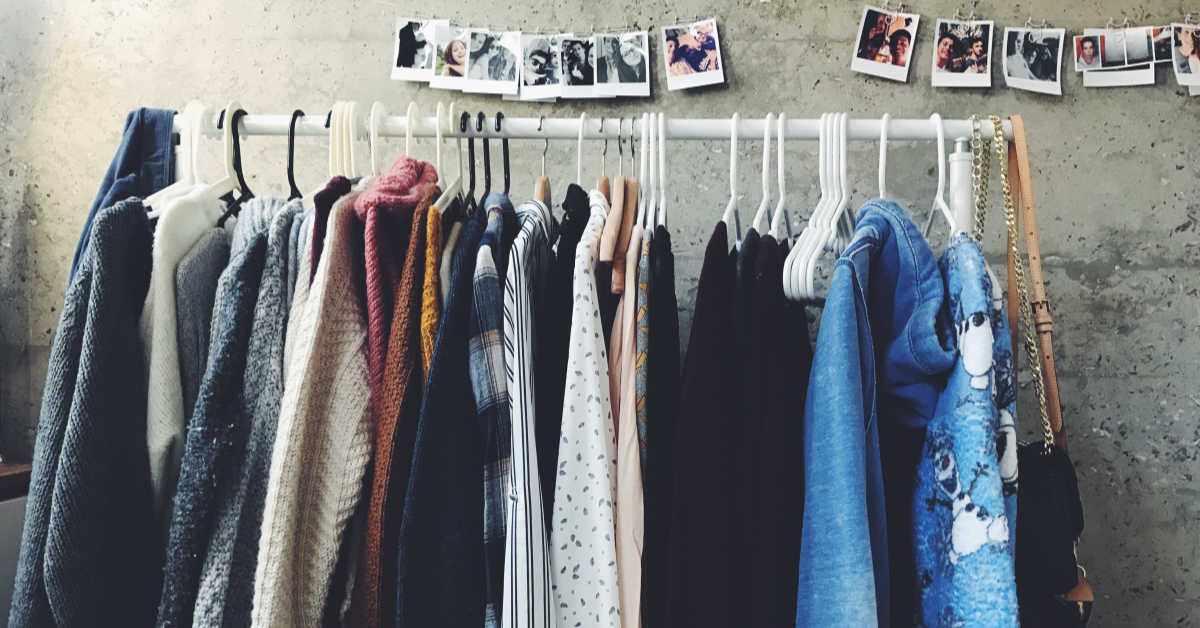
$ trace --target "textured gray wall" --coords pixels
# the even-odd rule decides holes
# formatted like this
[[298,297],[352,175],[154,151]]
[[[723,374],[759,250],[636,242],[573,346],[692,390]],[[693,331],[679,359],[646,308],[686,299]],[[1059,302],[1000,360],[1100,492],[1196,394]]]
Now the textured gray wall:
[[[824,110],[847,110],[858,116],[966,116],[972,113],[1021,113],[1029,131],[1050,298],[1055,316],[1063,401],[1089,519],[1080,552],[1099,597],[1095,625],[1200,625],[1200,392],[1196,387],[1200,356],[1200,141],[1200,98],[1188,98],[1161,66],[1156,88],[1083,89],[1076,74],[1066,71],[1063,99],[1012,91],[934,89],[928,86],[933,20],[953,14],[956,1],[926,0],[915,7],[923,16],[909,85],[852,75],[847,66],[862,5],[842,2],[684,0],[670,12],[632,1],[539,3],[513,14],[510,2],[476,2],[469,8],[400,2],[321,3],[251,0],[219,2],[8,0],[0,5],[0,331],[0,449],[11,458],[28,458],[48,352],[79,227],[114,150],[126,111],[142,105],[178,108],[194,97],[215,106],[235,97],[252,112],[325,111],[334,100],[383,101],[398,115],[415,98],[429,116],[437,100],[514,115],[636,115],[651,106],[675,116],[724,117],[738,109],[745,118],[783,109],[792,117],[816,117]],[[465,23],[584,32],[635,24],[644,28],[713,15],[719,16],[728,85],[683,93],[667,93],[659,64],[652,67],[655,98],[527,106],[388,81],[391,30],[396,14],[431,13]],[[673,144],[668,175],[685,337],[702,248],[728,196],[726,142]],[[1022,24],[1029,11],[1071,31],[1104,24],[1109,15],[1141,25],[1179,20],[1187,9],[1181,2],[1128,3],[1104,0],[979,8],[1002,27]],[[893,146],[888,189],[921,215],[927,210],[934,188],[935,148],[924,144]],[[245,159],[251,185],[259,194],[285,191],[283,139],[252,138]],[[806,208],[816,199],[813,144],[789,144],[789,195],[795,208]],[[326,175],[324,139],[301,138],[296,171],[303,190],[315,189]],[[514,142],[514,188],[518,197],[531,186],[542,142]],[[853,148],[856,203],[874,194],[875,145]],[[743,213],[758,205],[759,146],[742,144]],[[574,145],[552,146],[549,166],[557,197],[574,173]],[[994,263],[1003,264],[1001,208],[992,205],[987,250]],[[1036,425],[1026,381],[1020,421],[1029,434]],[[205,172],[219,173],[218,141],[205,145]],[[588,177],[598,174],[600,145],[586,146]],[[431,141],[421,141],[416,156],[433,159]],[[385,153],[398,155],[403,142],[390,140]]]

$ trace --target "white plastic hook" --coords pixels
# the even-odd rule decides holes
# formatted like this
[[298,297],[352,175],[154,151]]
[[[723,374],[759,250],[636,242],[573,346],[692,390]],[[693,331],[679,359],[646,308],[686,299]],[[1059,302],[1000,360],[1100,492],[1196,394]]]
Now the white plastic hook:
[[650,182],[647,176],[648,170],[648,143],[650,139],[649,130],[650,113],[643,113],[641,118],[640,131],[640,139],[641,153],[638,176],[640,184],[636,220],[636,224],[645,224],[650,186]]
[[577,178],[576,183],[582,185],[583,180],[582,173],[582,155],[583,139],[587,115],[585,111],[580,114],[579,123],[577,145]]
[[730,197],[721,219],[725,223],[727,232],[731,234],[735,241],[740,240],[740,223],[737,208],[737,175],[738,153],[738,140],[740,117],[740,113],[734,112],[730,121],[730,156],[729,177]]
[[790,221],[786,211],[785,203],[786,199],[785,148],[786,114],[782,111],[777,118],[777,164],[779,199],[778,199],[771,225],[771,235],[778,241],[782,241],[785,233],[790,237]]
[[880,127],[879,156],[878,176],[879,198],[887,200],[886,181],[887,148],[888,136],[888,126],[891,118],[890,114],[886,113],[882,116]]
[[657,223],[665,228],[667,224],[666,197],[665,140],[665,114],[659,111],[657,124],[658,130],[658,208],[657,214],[658,218]]
[[379,116],[386,115],[384,106],[380,101],[375,101],[371,107],[368,120],[368,135],[370,155],[370,161],[372,173],[377,176],[381,173],[377,158],[378,130]]
[[762,186],[762,198],[752,221],[751,227],[761,234],[766,232],[768,225],[766,221],[767,212],[770,205],[769,186],[770,162],[771,124],[775,117],[774,113],[767,113],[764,122],[763,145]]
[[934,124],[937,136],[938,172],[937,189],[930,213],[923,231],[927,238],[935,214],[940,212],[948,223],[950,236],[956,234],[959,230],[953,215],[945,198],[945,170],[947,158],[946,154],[944,126],[940,115],[935,113],[930,116],[930,120]]
[[416,101],[411,101],[408,106],[406,111],[405,126],[405,155],[411,157],[411,148],[413,133],[413,128],[418,122],[418,111]]

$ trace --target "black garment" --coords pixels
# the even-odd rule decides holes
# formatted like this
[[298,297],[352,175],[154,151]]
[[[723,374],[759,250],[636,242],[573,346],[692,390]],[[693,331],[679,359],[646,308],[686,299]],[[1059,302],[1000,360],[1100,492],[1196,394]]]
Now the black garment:
[[468,330],[474,263],[483,227],[483,217],[480,211],[466,221],[454,254],[450,296],[440,324],[434,355],[426,383],[397,543],[396,626],[479,626],[484,622],[483,507],[483,442],[476,416],[468,366]]
[[[732,330],[735,265],[730,255],[725,223],[718,223],[708,244],[697,289],[694,317],[681,382],[680,405],[674,445],[673,488],[668,546],[666,626],[738,626],[745,618],[732,615],[731,600],[745,599],[750,582],[733,580],[729,566],[736,564],[733,532],[735,520],[745,515],[733,510],[734,475],[726,461],[731,457],[728,436],[740,428],[737,403],[740,393],[741,364],[730,357],[735,355]],[[649,457],[655,456],[652,439]]]
[[1018,508],[1015,573],[1022,626],[1070,626],[1086,624],[1086,616],[1079,622],[1079,609],[1060,598],[1079,583],[1073,544],[1084,528],[1083,512],[1075,470],[1066,452],[1056,445],[1046,452],[1041,442],[1018,446]]
[[649,252],[650,277],[649,310],[650,330],[647,363],[647,467],[644,486],[643,592],[642,599],[643,624],[648,628],[665,626],[666,617],[666,580],[668,569],[667,541],[670,524],[675,433],[679,409],[680,369],[679,325],[675,286],[674,262],[670,235],[666,228],[660,225],[655,228]]
[[612,328],[621,295],[612,293],[612,283],[613,261],[597,261],[596,272],[598,306],[600,313],[602,330],[605,341],[605,347],[609,346]]
[[753,502],[741,534],[750,541],[744,546],[748,557],[747,579],[751,582],[746,625],[761,626],[790,626],[794,625],[803,493],[803,409],[812,356],[805,310],[802,304],[787,302],[782,289],[783,249],[771,235],[759,239],[750,280],[750,330],[745,370],[749,375],[742,404],[747,412],[743,422],[745,428],[748,483],[744,490]]
[[544,291],[545,306],[535,309],[535,342],[538,346],[538,359],[535,364],[537,407],[535,436],[544,513],[548,530],[551,521],[565,387],[573,296],[573,278],[576,249],[590,215],[590,209],[587,192],[577,185],[570,184],[563,205],[563,217],[554,254],[547,262],[549,269]]

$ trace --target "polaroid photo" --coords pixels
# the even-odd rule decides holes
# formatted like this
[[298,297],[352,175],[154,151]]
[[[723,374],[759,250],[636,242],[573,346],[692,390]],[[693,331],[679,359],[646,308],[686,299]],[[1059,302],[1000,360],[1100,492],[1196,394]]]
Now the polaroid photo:
[[479,93],[517,95],[519,87],[518,80],[520,54],[520,31],[499,32],[482,29],[469,29],[469,56],[467,70],[467,80],[463,86],[463,91],[469,93]]
[[594,89],[595,79],[595,53],[593,37],[585,37],[568,36],[561,39],[560,48],[560,64],[562,75],[560,93],[562,98],[590,98],[595,97]]
[[1171,62],[1173,53],[1173,29],[1169,26],[1162,26],[1160,27],[1150,27],[1151,34],[1154,52],[1154,59],[1155,63],[1164,63]]
[[664,60],[668,89],[672,91],[722,83],[724,82],[724,69],[716,20],[714,18],[689,24],[666,26],[662,30]]
[[1124,29],[1124,34],[1127,65],[1138,66],[1149,63],[1153,63],[1155,59],[1153,46],[1152,27],[1131,27]]
[[901,82],[907,82],[913,46],[919,21],[919,14],[892,12],[867,5],[864,9],[851,67],[853,71]]
[[1066,29],[1056,28],[1039,28],[1035,29],[1010,27],[1005,29],[1002,56],[1004,74],[1007,87],[1040,93],[1061,96],[1061,59]]
[[1122,68],[1128,65],[1125,53],[1125,32],[1121,29],[1088,29],[1084,28],[1085,35],[1090,32],[1104,35],[1104,41],[1101,50],[1102,69],[1115,69]]
[[1075,67],[1076,72],[1082,72],[1090,70],[1098,70],[1102,68],[1101,51],[1102,47],[1105,43],[1105,35],[1080,35],[1073,38],[1074,45]]
[[560,95],[563,77],[560,51],[562,39],[573,36],[569,33],[555,34],[535,34],[522,34],[521,41],[522,60],[519,99],[529,101],[552,101]]
[[595,91],[597,95],[618,96],[650,96],[649,78],[648,31],[615,34],[594,34],[596,57]]
[[392,80],[420,81],[428,82],[434,75],[433,64],[435,54],[434,45],[435,31],[439,24],[448,25],[448,20],[426,20],[403,18],[397,18],[393,55],[394,63],[391,73]]
[[1200,86],[1200,27],[1193,24],[1174,23],[1172,27],[1173,68],[1178,84],[1182,86]]
[[[1140,65],[1130,67],[1127,63],[1124,67],[1100,69],[1088,69],[1083,72],[1083,87],[1116,87],[1150,85],[1155,84],[1155,74],[1153,64],[1146,62]],[[1110,46],[1109,41],[1120,41],[1122,49],[1127,49],[1130,39],[1124,29],[1119,30],[1098,28],[1085,28],[1083,37],[1099,38],[1101,53]]]
[[434,39],[435,55],[433,76],[430,80],[430,87],[442,89],[462,89],[467,79],[467,66],[469,59],[469,33],[470,29],[453,25],[446,21],[435,26]]
[[991,68],[990,63],[994,25],[993,21],[960,21],[939,19],[936,23],[935,47],[932,63],[932,85],[938,87],[991,87]]

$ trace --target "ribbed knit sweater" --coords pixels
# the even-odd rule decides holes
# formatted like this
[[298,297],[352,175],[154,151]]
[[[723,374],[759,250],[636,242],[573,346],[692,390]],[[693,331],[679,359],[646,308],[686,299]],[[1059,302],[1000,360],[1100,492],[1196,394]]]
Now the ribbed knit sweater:
[[292,358],[299,361],[296,369],[288,370],[270,469],[259,546],[251,622],[253,626],[312,626],[319,625],[346,528],[362,494],[363,480],[371,454],[373,432],[367,364],[367,322],[358,294],[364,280],[362,266],[362,229],[354,213],[355,192],[340,199],[331,212],[324,249],[306,299],[305,309],[290,333],[298,335]]
[[285,301],[289,241],[292,224],[302,210],[301,201],[290,201],[273,216],[267,235],[266,255],[253,316],[241,397],[238,404],[239,421],[247,435],[243,456],[231,459],[230,473],[235,483],[232,490],[221,494],[212,535],[203,566],[193,620],[193,626],[245,626],[249,621],[254,577],[266,484],[263,479],[269,471],[283,389],[283,349],[289,303]]
[[212,227],[189,251],[180,262],[175,273],[178,351],[185,418],[185,425],[190,422],[207,363],[213,307],[219,278],[229,261],[231,234],[225,228]]
[[374,461],[370,476],[365,542],[358,562],[360,569],[353,593],[354,626],[380,626],[380,617],[394,617],[395,562],[387,558],[394,556],[398,516],[407,487],[424,375],[420,367],[420,330],[428,208],[438,190],[434,184],[419,183],[421,197],[409,223],[410,228],[404,246],[408,252],[399,273],[399,284],[392,293],[392,321],[387,343],[382,392],[375,414],[376,431]]
[[220,503],[233,487],[235,463],[244,450],[246,424],[240,409],[249,342],[266,250],[269,219],[282,204],[283,200],[254,198],[246,202],[240,210],[232,238],[230,263],[220,277],[214,306],[209,360],[188,430],[174,504],[163,572],[162,594],[159,601],[157,624],[185,627],[191,624],[201,572]]
[[[381,407],[385,365],[396,290],[401,278],[401,266],[406,255],[407,236],[412,230],[413,212],[426,186],[436,184],[437,176],[432,165],[402,155],[393,164],[388,172],[375,178],[371,185],[358,196],[354,204],[354,210],[363,227],[366,297],[366,310],[368,325],[368,355],[372,402],[375,408]],[[419,256],[423,257],[425,251],[416,251]]]
[[420,330],[422,378],[427,377],[431,363],[441,316],[442,305],[440,273],[440,263],[443,247],[442,212],[436,207],[430,206],[426,222],[424,277],[422,289]]
[[69,286],[51,351],[35,446],[33,464],[9,622],[11,626],[146,625],[152,622],[158,585],[160,551],[152,507],[145,435],[145,392],[139,375],[143,368],[137,321],[148,287],[151,264],[151,234],[143,205],[135,198],[102,211],[96,216],[80,265]]

